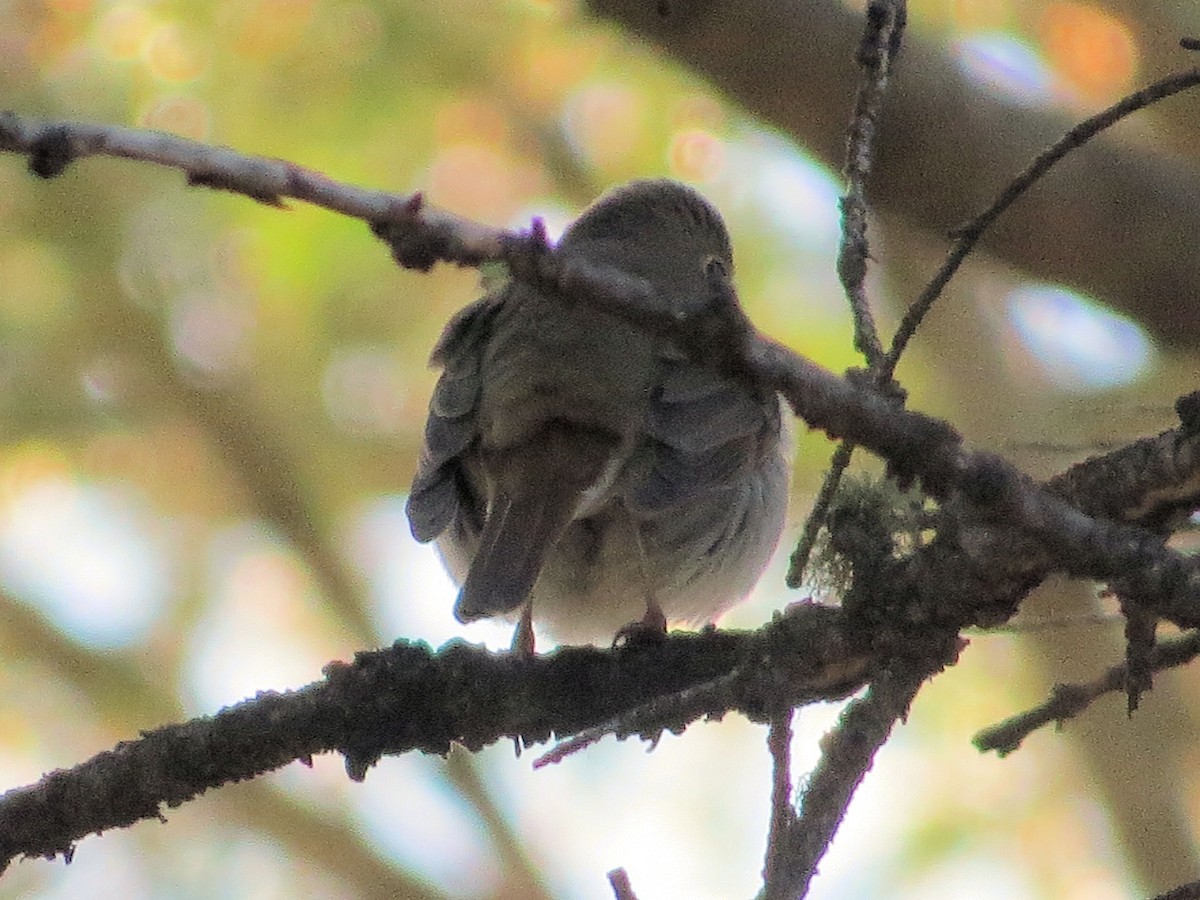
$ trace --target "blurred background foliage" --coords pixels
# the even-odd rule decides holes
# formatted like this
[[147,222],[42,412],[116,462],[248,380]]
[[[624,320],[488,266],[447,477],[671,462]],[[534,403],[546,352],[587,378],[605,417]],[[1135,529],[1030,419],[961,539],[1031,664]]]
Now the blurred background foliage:
[[[85,160],[51,183],[32,178],[19,158],[0,159],[0,653],[0,784],[16,787],[162,723],[316,679],[324,662],[404,636],[438,644],[458,634],[503,647],[507,629],[452,621],[452,591],[430,550],[412,544],[402,512],[434,375],[424,361],[445,320],[478,292],[478,273],[441,268],[426,276],[399,271],[361,223],[302,206],[279,212],[236,197],[185,188],[179,175],[114,160]],[[537,213],[555,230],[608,185],[664,173],[696,184],[724,209],[735,239],[740,293],[761,328],[836,370],[856,362],[835,276],[837,174],[637,37],[566,2],[283,0],[12,0],[0,3],[0,105],[24,114],[149,127],[301,163],[338,179],[396,191],[424,190],[430,201],[497,226],[522,226]],[[82,842],[73,863],[22,861],[0,879],[0,897],[606,897],[606,870],[625,865],[642,897],[736,897],[756,892],[767,823],[769,769],[761,730],[733,717],[645,748],[609,742],[537,775],[505,745],[471,757],[388,759],[352,785],[333,758],[212,793],[154,822]],[[1195,878],[1200,791],[1195,674],[1162,677],[1131,723],[1118,697],[1004,760],[979,756],[967,743],[972,731],[1040,699],[1055,680],[1087,677],[1118,658],[1120,626],[1076,623],[1065,627],[976,637],[959,666],[929,686],[861,789],[812,893],[818,897],[1122,897]],[[901,370],[915,407],[950,417],[971,437],[1046,475],[1108,443],[1170,427],[1172,398],[1195,387],[1196,355],[1185,347],[1166,352],[1135,320],[1107,305],[978,256],[961,276]],[[911,3],[912,38],[935,44],[983,96],[1081,117],[1161,72],[1178,35],[1200,32],[1200,12],[1184,2],[923,1]],[[875,287],[886,323],[935,267],[945,243],[889,214],[874,225]],[[1129,153],[1197,154],[1195,118],[1169,106],[1151,111]],[[825,439],[800,429],[792,521],[802,520],[829,454]],[[751,628],[788,601],[777,561],[755,595],[725,622]],[[1042,616],[1103,608],[1090,587],[1059,584],[1032,601]],[[800,714],[795,767],[810,766],[836,708]],[[848,30],[837,55],[851,57],[858,33]]]

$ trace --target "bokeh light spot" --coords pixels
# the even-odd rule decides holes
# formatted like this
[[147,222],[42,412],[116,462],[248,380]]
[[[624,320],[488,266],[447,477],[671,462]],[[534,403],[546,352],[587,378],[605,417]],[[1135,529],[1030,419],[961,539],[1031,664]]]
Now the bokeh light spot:
[[0,504],[9,504],[33,485],[44,480],[62,480],[70,477],[70,470],[65,456],[57,446],[44,441],[30,440],[7,449],[0,461]]
[[486,145],[502,145],[507,137],[507,122],[495,105],[473,97],[459,97],[440,105],[434,117],[434,134],[438,144],[443,146],[467,143]]
[[518,62],[513,72],[523,99],[541,111],[549,111],[572,86],[578,83],[595,64],[598,48],[594,42],[570,42],[559,40],[547,40],[538,32],[530,35],[518,51]]
[[208,376],[223,377],[237,372],[248,359],[247,345],[253,319],[244,302],[238,299],[201,292],[195,292],[180,297],[171,311],[169,327],[173,346],[177,354],[190,366]]
[[98,407],[106,406],[115,402],[122,394],[123,382],[121,367],[118,361],[111,357],[102,357],[92,360],[90,364],[80,370],[80,384],[86,397]]
[[[479,817],[459,792],[453,790],[444,778],[438,778],[428,759],[410,754],[386,759],[370,773],[373,791],[356,791],[351,795],[357,831],[384,855],[421,874],[450,896],[501,897],[508,893],[501,887],[503,876]],[[394,802],[397,795],[407,798],[404,804]]]
[[178,23],[164,23],[151,31],[143,47],[143,54],[147,67],[152,74],[163,81],[178,83],[192,80],[199,77],[206,70],[207,62],[202,47],[190,38]]
[[125,490],[80,482],[69,477],[51,476],[26,482],[15,490],[6,490],[0,514],[0,578],[19,596],[35,605],[62,630],[83,643],[106,648],[125,646],[144,637],[158,617],[171,588],[166,549],[154,539],[155,529],[146,511]]
[[1130,384],[1144,376],[1154,359],[1154,347],[1145,333],[1136,323],[1086,298],[1062,288],[1043,285],[1019,287],[1008,295],[1007,305],[1010,321],[1024,347],[1040,366],[1045,376],[1061,388],[1083,392],[1109,389]]
[[1053,3],[1046,8],[1041,17],[1040,28],[1043,43],[1052,65],[1085,96],[1098,100],[1104,100],[1126,89],[1135,77],[1138,66],[1138,51],[1131,29],[1115,16],[1093,5],[1078,3]]
[[788,240],[810,249],[835,252],[839,236],[838,200],[840,187],[826,168],[798,150],[793,143],[763,130],[730,146],[730,171],[747,173],[751,176],[740,184],[749,188],[748,196],[762,219],[783,234]]
[[632,154],[643,136],[645,124],[645,104],[641,95],[621,85],[605,83],[586,86],[568,99],[563,109],[563,123],[567,138],[579,154],[600,168],[614,167]]
[[90,11],[94,4],[94,0],[43,0],[46,6],[63,15],[75,16],[84,14]]
[[26,46],[33,61],[42,68],[44,73],[54,78],[73,75],[79,72],[84,55],[80,52],[81,28],[86,25],[86,20],[79,16],[60,15],[56,17],[44,17],[35,28],[30,30],[29,35],[31,39]]
[[157,20],[140,4],[130,3],[119,3],[106,12],[98,22],[96,34],[96,39],[101,51],[112,59],[117,61],[133,59],[140,54],[145,43],[154,29]]
[[724,170],[725,164],[724,146],[721,140],[709,132],[697,129],[689,129],[672,136],[668,151],[669,166],[673,175],[686,180],[697,182],[710,182],[716,180]]
[[985,33],[962,38],[954,42],[952,49],[961,69],[968,78],[994,95],[1023,106],[1044,106],[1056,100],[1053,74],[1039,54],[1026,43],[1010,35],[1002,33]]
[[715,132],[724,127],[726,117],[722,105],[714,98],[706,94],[697,93],[683,97],[672,106],[669,115],[669,120],[673,127],[680,129],[697,128]]
[[336,350],[326,367],[322,379],[322,394],[327,412],[334,423],[347,432],[359,434],[394,434],[402,432],[412,417],[420,414],[420,404],[408,405],[407,380],[393,349],[383,346],[360,346]]
[[241,523],[215,536],[209,546],[208,589],[212,598],[202,620],[192,630],[186,669],[189,698],[198,710],[211,710],[255,694],[262,689],[292,687],[311,681],[324,663],[338,654],[339,636],[320,615],[321,601],[310,573],[289,548],[258,523]]
[[429,172],[427,195],[432,202],[466,216],[488,222],[500,222],[506,219],[516,201],[516,194],[512,166],[509,160],[488,146],[472,144],[456,144],[441,151],[434,159]]
[[222,5],[217,18],[219,28],[233,34],[233,44],[241,55],[261,60],[283,53],[295,46],[303,38],[312,18],[314,0],[231,0]]

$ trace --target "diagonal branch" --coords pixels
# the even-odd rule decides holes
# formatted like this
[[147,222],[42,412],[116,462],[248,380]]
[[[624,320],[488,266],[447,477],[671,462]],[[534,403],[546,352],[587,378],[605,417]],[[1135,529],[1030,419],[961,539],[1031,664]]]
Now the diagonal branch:
[[284,160],[253,156],[160,132],[87,123],[42,121],[0,111],[0,150],[28,155],[32,172],[46,178],[59,176],[72,161],[92,156],[108,156],[145,162],[183,171],[189,184],[237,193],[271,206],[284,207],[284,199],[295,199],[369,222],[406,222],[418,214],[426,240],[438,240],[439,259],[470,266],[501,257],[500,232],[422,203],[420,194],[403,195],[368,189],[335,181],[315,171]]
[[1059,162],[1098,135],[1128,116],[1157,102],[1200,84],[1200,67],[1166,77],[1126,96],[1111,106],[1069,129],[1060,139],[1037,155],[1035,159],[1007,185],[986,209],[957,230],[956,240],[942,266],[919,297],[911,305],[898,328],[887,357],[888,371],[894,370],[909,341],[950,280],[993,222],[1010,207]]
[[[1066,284],[1134,317],[1166,345],[1191,347],[1200,331],[1200,306],[1194,303],[1195,284],[1200,283],[1200,256],[1187,252],[1187,236],[1200,232],[1200,175],[1194,158],[1148,141],[1114,139],[1090,142],[1037,193],[1029,196],[985,240],[986,251],[1035,278]],[[658,5],[639,0],[585,0],[585,9],[682,63],[752,115],[792,136],[833,171],[843,165],[846,111],[858,81],[851,54],[862,32],[862,4],[831,3],[826,0],[741,0],[737,3],[683,0]],[[1004,173],[1015,172],[1071,126],[1073,116],[1059,105],[1021,105],[979,83],[964,63],[961,45],[933,29],[906,34],[904,74],[889,91],[886,120],[878,135],[872,184],[873,207],[930,234],[945,234],[989,202]],[[1146,35],[1143,49],[1165,67],[1174,50],[1160,35]]]
[[777,863],[761,894],[764,900],[781,900],[803,896],[844,816],[853,795],[897,721],[906,717],[911,703],[929,672],[899,665],[893,670],[885,671],[876,677],[865,696],[852,702],[845,710],[836,726],[822,741],[822,758],[809,777],[801,797],[799,814],[787,829],[776,857]]
[[618,270],[558,256],[548,245],[539,223],[526,235],[491,229],[422,205],[419,194],[407,198],[341,185],[289,163],[252,158],[214,147],[207,156],[192,142],[122,129],[30,122],[8,113],[0,117],[0,148],[30,154],[36,171],[55,175],[75,156],[96,153],[144,158],[186,169],[194,183],[239,191],[260,200],[277,201],[280,196],[299,197],[372,220],[402,264],[424,270],[440,260],[471,266],[493,258],[505,261],[515,274],[572,301],[591,304],[674,340],[690,356],[733,377],[744,378],[779,392],[809,425],[866,448],[887,460],[891,471],[903,481],[915,479],[935,498],[963,497],[976,519],[1019,526],[1052,554],[1058,571],[1099,580],[1121,577],[1133,595],[1159,615],[1184,628],[1200,626],[1200,562],[1163,547],[1161,539],[1143,530],[1094,519],[1037,486],[1032,480],[996,454],[963,449],[960,436],[948,423],[897,407],[887,397],[829,371],[754,330],[723,279],[713,277],[711,304],[692,318],[682,319],[654,308],[648,283]]
[[[1022,741],[1034,731],[1048,724],[1055,723],[1061,725],[1064,721],[1077,715],[1103,694],[1126,689],[1129,668],[1127,662],[1112,667],[1097,679],[1083,684],[1060,684],[1055,687],[1050,697],[1040,705],[979,732],[973,739],[973,745],[982,752],[995,751],[1001,756],[1005,756],[1019,748]],[[1200,655],[1200,633],[1193,632],[1181,638],[1161,642],[1153,647],[1149,654],[1148,664],[1153,671],[1161,671],[1183,665]]]
[[766,885],[775,884],[779,879],[780,869],[786,865],[787,838],[796,821],[796,812],[792,802],[791,748],[793,735],[792,726],[794,710],[789,710],[775,718],[770,725],[767,742],[772,761],[771,817],[769,824],[763,879]]

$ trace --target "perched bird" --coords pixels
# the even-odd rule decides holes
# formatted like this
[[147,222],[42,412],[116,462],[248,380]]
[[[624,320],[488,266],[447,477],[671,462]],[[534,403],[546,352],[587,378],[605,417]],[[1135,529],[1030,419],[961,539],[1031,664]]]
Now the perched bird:
[[[585,303],[569,303],[513,279],[464,309],[448,324],[430,359],[443,370],[431,399],[423,449],[406,510],[418,541],[434,540],[452,577],[461,587],[454,613],[462,623],[493,615],[521,619],[514,644],[532,650],[531,618],[563,643],[606,640],[638,618],[659,631],[669,622],[697,626],[708,622],[749,593],[773,551],[784,523],[790,473],[777,395],[688,360],[670,341]],[[615,268],[648,281],[659,310],[697,311],[707,304],[711,288],[706,269],[715,258],[732,274],[730,239],[718,211],[697,192],[671,180],[645,180],[619,187],[593,204],[566,230],[557,252]]]

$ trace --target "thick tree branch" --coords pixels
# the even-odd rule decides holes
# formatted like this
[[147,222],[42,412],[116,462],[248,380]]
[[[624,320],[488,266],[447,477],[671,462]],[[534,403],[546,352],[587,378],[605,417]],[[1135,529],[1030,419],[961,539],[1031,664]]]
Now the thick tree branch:
[[660,644],[612,649],[566,648],[541,658],[495,653],[456,640],[435,654],[423,645],[400,642],[385,650],[359,653],[352,663],[330,663],[324,680],[282,695],[268,692],[211,716],[156,729],[68,770],[52,772],[36,784],[0,795],[0,865],[20,856],[70,855],[74,842],[89,834],[161,816],[161,805],[178,806],[208,789],[249,778],[325,751],[343,754],[350,777],[360,780],[382,755],[412,751],[445,754],[454,742],[474,750],[507,737],[531,745],[608,720],[617,712],[738,671],[722,695],[676,719],[662,719],[633,733],[654,740],[664,729],[681,730],[691,721],[736,710],[763,722],[780,706],[844,697],[869,678],[869,658],[855,650],[856,640],[843,630],[843,616],[833,608],[799,605],[759,631],[673,634]]

